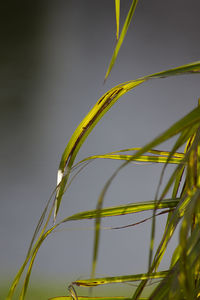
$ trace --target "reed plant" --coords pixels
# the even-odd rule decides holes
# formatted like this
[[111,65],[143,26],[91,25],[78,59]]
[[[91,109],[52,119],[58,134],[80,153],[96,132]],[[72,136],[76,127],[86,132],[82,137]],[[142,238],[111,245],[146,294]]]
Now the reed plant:
[[[25,299],[33,264],[40,247],[47,237],[59,227],[67,222],[91,219],[95,219],[95,232],[92,269],[90,279],[78,280],[69,285],[69,295],[55,297],[51,300],[72,299],[97,299],[91,295],[83,297],[76,292],[76,286],[91,287],[115,283],[134,282],[138,283],[137,287],[129,298],[133,300],[142,299],[160,300],[165,299],[200,299],[200,107],[200,103],[190,112],[167,129],[157,137],[141,148],[136,145],[134,147],[100,155],[93,155],[75,163],[76,157],[86,139],[102,117],[123,95],[150,80],[160,80],[169,77],[192,74],[196,75],[200,73],[200,61],[198,61],[142,77],[117,85],[105,93],[97,102],[77,127],[67,145],[63,153],[58,170],[57,185],[40,218],[36,228],[25,259],[14,280],[7,296],[7,300],[12,299],[23,272],[25,277],[20,296],[20,300]],[[101,226],[101,222],[103,218],[132,214],[151,210],[152,214],[151,236],[149,248],[149,256],[148,269],[146,273],[97,278],[95,276],[96,265],[98,257],[99,241]],[[72,171],[76,170],[76,176],[91,160],[99,159],[122,160],[121,164],[107,181],[99,196],[95,210],[85,211],[67,217],[60,221],[56,221],[64,194],[76,177]],[[112,207],[103,207],[104,198],[112,182],[124,167],[131,163],[138,162],[163,164],[162,174],[158,180],[158,188],[155,194],[155,199]],[[115,0],[116,16],[116,36],[117,42],[104,80],[109,76],[127,32],[130,23],[139,0],[133,0],[120,34],[119,35],[120,12],[120,0]],[[163,256],[178,225],[179,233],[179,243],[173,253],[170,265],[165,271],[159,269]],[[155,239],[156,219],[159,214],[167,214],[167,219],[162,237],[155,249]],[[175,166],[173,172],[161,190],[161,184],[166,168],[170,163]],[[173,137],[175,141],[171,151],[157,150],[159,146]],[[145,298],[143,294],[148,286],[149,282],[154,283],[149,296]],[[98,299],[127,299],[127,297],[113,297],[98,297]],[[141,222],[147,221],[144,218]],[[170,193],[170,197],[166,196]]]

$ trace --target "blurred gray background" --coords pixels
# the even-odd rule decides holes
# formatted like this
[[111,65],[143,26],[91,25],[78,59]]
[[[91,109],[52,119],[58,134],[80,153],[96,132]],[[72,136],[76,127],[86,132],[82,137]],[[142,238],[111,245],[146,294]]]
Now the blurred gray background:
[[[0,215],[0,277],[11,280],[24,260],[35,226],[56,183],[56,175],[61,155],[70,137],[78,124],[100,97],[105,92],[116,84],[142,76],[198,60],[200,44],[199,34],[200,24],[199,14],[200,8],[200,0],[140,0],[133,20],[110,77],[103,86],[104,76],[115,45],[115,17],[114,0],[85,0],[75,1],[58,0],[54,1],[0,1],[0,36],[1,40],[0,55],[1,94],[0,99],[0,124],[1,136],[0,159],[1,204]],[[199,75],[151,81],[122,97],[102,119],[86,141],[78,156],[77,161],[89,155],[105,153],[125,148],[143,146],[195,107],[200,96],[199,83]],[[93,231],[94,221],[68,223],[58,232],[49,237],[40,249],[33,271],[33,276],[51,281],[56,279],[65,286],[67,279],[73,280],[90,275],[94,232]],[[116,231],[105,229],[107,227],[132,223],[142,219],[147,214],[103,220],[97,276],[145,272],[147,268],[151,222],[131,228]],[[106,181],[120,163],[115,161],[95,160],[76,179],[64,197],[58,219],[65,217],[77,212],[95,208],[98,197]],[[161,167],[157,165],[129,165],[116,178],[110,188],[105,200],[104,206],[154,199],[156,189]],[[121,26],[132,1],[123,0],[121,4]],[[161,267],[166,268],[177,239],[174,237]],[[163,216],[158,218],[157,238],[161,233],[164,225]],[[160,147],[170,149],[172,142]]]

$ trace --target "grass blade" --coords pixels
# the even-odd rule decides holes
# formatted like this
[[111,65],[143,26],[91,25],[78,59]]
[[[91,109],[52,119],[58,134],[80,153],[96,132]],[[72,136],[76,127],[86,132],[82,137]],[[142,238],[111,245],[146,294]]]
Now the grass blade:
[[[192,128],[186,129],[182,131],[171,151],[167,161],[164,166],[160,177],[159,183],[156,194],[155,199],[159,199],[158,198],[159,189],[161,185],[163,179],[164,173],[168,164],[168,162],[175,152],[193,135],[193,126]],[[149,254],[149,269],[150,271],[152,261],[154,245],[155,232],[156,220],[155,216],[156,214],[156,204],[153,213],[152,227],[151,234],[151,238]],[[176,176],[174,179],[174,175],[175,173],[177,177],[177,172],[179,168],[177,168],[170,178],[160,198],[160,200],[155,200],[156,203],[160,203],[158,202],[164,197],[176,178]]]
[[[200,73],[200,62],[197,62],[189,64],[172,69],[153,74],[131,81],[121,84],[113,88],[103,95],[96,104],[86,116],[79,125],[75,131],[66,147],[62,156],[58,172],[58,189],[56,198],[56,202],[54,214],[54,219],[56,218],[59,208],[62,197],[64,193],[65,189],[69,176],[70,171],[72,167],[77,154],[80,148],[90,133],[98,122],[103,116],[121,96],[148,80],[155,78],[163,78],[178,75],[190,73]],[[147,148],[142,148],[146,151],[141,151],[140,155],[146,152],[157,144],[158,144],[180,132],[180,128],[175,128],[181,124],[176,124],[175,127],[170,128],[167,132],[168,136],[163,137],[163,139],[159,138],[159,140],[154,140],[154,143],[150,143]],[[199,110],[197,107],[196,112],[196,116],[194,111],[191,115],[186,116],[183,120],[181,125],[184,126],[183,122],[188,120],[190,117],[190,125],[187,123],[185,127],[193,125],[199,118]],[[149,145],[153,145],[150,148]]]
[[56,205],[54,215],[55,219],[60,205],[60,204],[69,176],[70,171],[72,167],[77,154],[79,150],[83,143],[97,123],[119,98],[129,90],[139,85],[145,81],[143,80],[137,80],[133,82],[123,85],[123,87],[120,85],[112,89],[101,97],[97,103],[86,116],[79,125],[75,131],[66,147],[62,156],[58,172],[58,190],[56,200]]
[[176,164],[180,164],[182,161],[182,159],[184,156],[177,158],[178,157],[173,157],[168,159],[168,157],[144,155],[139,156],[141,157],[134,158],[134,155],[128,155],[110,154],[105,154],[101,155],[97,155],[91,156],[86,158],[79,163],[81,163],[85,161],[91,160],[99,158],[105,159],[118,160],[134,162],[134,161],[139,162],[163,163]]
[[102,285],[114,283],[119,283],[136,281],[140,281],[146,279],[157,279],[166,277],[166,276],[168,273],[168,271],[160,271],[162,272],[158,272],[150,274],[146,273],[142,274],[138,274],[121,276],[109,277],[99,278],[83,280],[78,280],[72,283],[75,285],[84,287],[88,287]]
[[[97,103],[79,125],[72,136],[62,156],[58,172],[58,184],[54,214],[54,218],[56,217],[68,180],[74,161],[79,150],[87,137],[98,122],[103,116],[121,96],[148,80],[155,78],[159,78],[190,73],[200,73],[200,62],[196,62],[187,65],[143,77],[135,80],[120,84],[109,91],[101,97]],[[172,126],[162,134],[151,142],[138,151],[133,155],[132,159],[136,159],[153,148],[187,128],[194,126],[199,126],[200,120],[200,107],[197,107],[183,118]],[[18,273],[9,292],[9,295],[7,299],[11,299],[15,289],[29,259],[27,258]],[[127,161],[120,166],[104,188],[104,196],[112,181],[121,169],[129,163],[129,161]],[[43,222],[44,216],[42,216],[41,223]],[[103,202],[103,197],[101,200],[101,207]],[[40,223],[36,231],[37,234]],[[44,232],[44,227],[41,231]]]
[[[155,202],[153,199],[152,201],[148,201],[132,203],[130,204],[111,207],[101,209],[101,215],[100,213],[101,218],[116,216],[131,214],[145,211],[152,210],[155,208]],[[96,209],[97,210],[92,210],[78,213],[71,216],[67,218],[62,221],[64,224],[65,220],[67,221],[74,221],[88,219],[95,219],[98,215],[98,210]],[[171,209],[176,207],[180,200],[181,199],[177,198],[175,199],[164,199],[159,203],[157,208],[160,209],[164,209],[168,208]]]
[[116,40],[120,39],[119,38],[119,32],[120,16],[120,0],[115,0],[115,4],[116,20]]
[[126,34],[132,18],[136,8],[138,1],[139,0],[133,0],[129,11],[124,24],[119,38],[115,48],[114,51],[113,55],[110,62],[108,69],[106,73],[104,81],[106,80],[108,76],[111,71],[116,60],[117,56],[122,44]]

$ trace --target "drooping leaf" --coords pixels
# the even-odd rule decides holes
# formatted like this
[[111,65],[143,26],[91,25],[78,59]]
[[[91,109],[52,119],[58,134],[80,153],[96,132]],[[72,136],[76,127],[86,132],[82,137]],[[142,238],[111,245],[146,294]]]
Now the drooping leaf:
[[[163,78],[171,76],[184,74],[191,73],[200,73],[200,62],[196,62],[190,64],[179,67],[150,75],[131,81],[121,84],[113,88],[101,97],[97,103],[79,125],[72,136],[63,153],[60,164],[58,172],[58,178],[57,182],[58,184],[55,208],[54,218],[56,218],[59,209],[60,203],[66,187],[68,180],[70,172],[77,154],[79,150],[83,143],[97,123],[103,116],[122,95],[133,89],[137,86],[148,80],[155,78]],[[183,122],[186,122],[185,127],[191,126],[192,125],[199,120],[199,110],[198,108],[191,113],[193,115],[189,114],[184,118],[179,123],[169,129],[165,134],[161,136],[153,142],[149,144],[142,150],[138,152],[140,155],[155,147],[157,145],[168,139],[183,130],[184,126]]]
[[[65,150],[65,151],[61,160],[58,179],[60,179],[57,191],[57,200],[55,212],[55,217],[57,214],[61,200],[64,192],[73,163],[82,144],[96,124],[100,119],[121,96],[138,85],[152,78],[164,77],[188,73],[198,73],[200,69],[200,63],[198,62],[192,64],[144,77],[140,79],[123,84],[116,87],[111,90],[102,97],[95,106],[78,127]],[[136,159],[138,157],[149,151],[157,145],[163,142],[169,138],[179,133],[183,130],[192,127],[194,131],[197,129],[193,126],[199,126],[200,118],[200,109],[195,109],[185,117],[175,124],[163,134],[137,152],[132,158]],[[10,300],[28,261],[34,254],[38,250],[39,242],[44,240],[44,236],[45,228],[43,228],[39,239],[33,247],[21,268],[16,276],[9,293],[8,299]],[[129,162],[127,161],[121,166],[123,167]],[[50,233],[45,233],[45,237]],[[39,231],[37,227],[36,234]],[[43,222],[43,215],[41,220]]]
[[124,94],[130,89],[144,82],[144,80],[140,80],[130,83],[126,83],[122,88],[120,84],[118,87],[112,89],[103,96],[92,109],[79,125],[72,136],[62,156],[58,172],[58,187],[56,203],[54,217],[56,217],[65,188],[69,177],[70,171],[72,167],[77,154],[81,146],[87,137],[94,127],[103,116],[119,98]]
[[[190,134],[193,135],[193,131],[191,130],[195,130],[198,125],[199,127],[200,117],[200,111],[198,106],[197,108],[180,120],[173,125],[161,135],[145,146],[140,150],[133,155],[132,159],[139,157],[144,153],[155,147],[166,140],[179,133],[192,126],[192,129],[189,130]],[[103,190],[104,196],[111,183],[116,176],[123,167],[127,165],[128,162],[125,162],[125,163],[121,165],[107,182]],[[98,242],[96,238],[98,235],[98,229],[99,231],[98,227],[96,230],[95,241],[95,246],[96,252],[98,252],[98,248],[96,246]],[[171,177],[168,184],[166,190],[170,187],[174,180],[173,177]],[[104,197],[101,196],[101,208],[102,206]],[[138,292],[140,288],[142,292],[142,283],[138,288]],[[134,300],[139,298],[140,292],[135,298]],[[182,167],[181,165],[177,167]]]

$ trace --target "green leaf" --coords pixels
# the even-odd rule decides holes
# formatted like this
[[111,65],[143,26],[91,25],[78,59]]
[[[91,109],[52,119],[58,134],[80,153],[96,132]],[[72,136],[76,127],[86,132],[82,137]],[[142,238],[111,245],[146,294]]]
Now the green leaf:
[[[145,162],[149,162],[164,163],[168,162],[169,163],[175,163],[179,164],[184,157],[184,153],[176,152],[172,155],[171,156],[171,152],[167,151],[152,149],[151,149],[146,153],[154,154],[153,156],[151,155],[146,156],[142,155],[138,158],[132,159],[134,155],[127,155],[123,156],[122,154],[123,152],[138,151],[142,149],[141,147],[134,148],[122,149],[123,150],[114,151],[106,154],[96,155],[95,155],[85,158],[74,165],[72,169],[76,168],[81,164],[87,161],[92,160],[98,158],[108,159],[125,160],[129,160]],[[171,159],[169,161],[169,157],[170,155]]]
[[[145,146],[140,150],[133,155],[132,159],[139,157],[144,153],[148,151],[156,146],[161,143],[175,135],[192,126],[194,129],[194,126],[199,126],[200,118],[200,110],[198,106],[197,108],[173,125],[161,135]],[[103,197],[102,194],[100,198],[101,200],[101,207],[102,207],[104,196],[111,183],[116,176],[122,168],[126,166],[129,161],[127,161],[118,168],[112,176],[107,182],[103,190]],[[96,250],[96,254],[98,250],[97,246],[99,242],[98,240],[97,242],[97,236],[99,235],[98,231],[99,229],[99,225],[96,229],[95,241],[95,245],[94,247]],[[137,297],[136,295],[134,299],[138,299],[138,295]],[[170,187],[171,183],[169,180],[169,185]],[[190,129],[190,133],[193,134],[193,133]],[[93,265],[94,263],[94,258],[93,260]],[[95,260],[95,265],[96,263],[96,258]],[[139,286],[138,290],[138,292],[140,288]],[[99,221],[100,223],[100,219],[98,219]]]
[[[151,200],[153,201],[148,201],[132,203],[130,204],[111,207],[101,209],[100,216],[101,218],[108,217],[124,215],[141,212],[144,211],[153,210],[155,207],[155,201]],[[78,220],[91,219],[95,219],[98,215],[99,212],[97,208],[96,210],[92,210],[78,213],[71,216],[63,220],[62,223],[66,221]],[[160,202],[159,203],[157,208],[160,209],[171,208],[175,208],[181,199],[177,198],[175,199],[164,199]]]
[[[193,126],[183,130],[175,143],[175,144],[172,149],[168,158],[168,160],[164,167],[159,181],[159,185],[157,190],[155,199],[159,198],[158,197],[159,189],[160,188],[164,173],[164,172],[169,161],[175,152],[193,135],[194,131],[194,128],[196,131],[196,126]],[[152,260],[154,247],[155,229],[155,224],[156,220],[155,216],[156,212],[156,205],[153,213],[153,217],[151,235],[151,240],[149,254],[149,271],[151,266]],[[163,192],[160,198],[161,199],[165,196],[169,189],[172,185],[176,179],[179,172],[180,166],[173,172],[173,173],[165,187]],[[159,203],[160,199],[159,201],[156,201],[156,203]],[[186,160],[186,158],[183,159]]]
[[199,289],[199,285],[197,285],[198,276],[199,272],[200,261],[199,257],[200,249],[200,238],[199,223],[187,238],[184,232],[185,230],[188,231],[187,225],[190,224],[191,226],[193,212],[199,213],[199,202],[200,190],[196,189],[191,198],[191,200],[184,215],[185,222],[183,222],[181,227],[180,236],[182,243],[174,252],[177,256],[173,262],[171,266],[168,274],[164,280],[163,279],[153,292],[149,299],[153,300],[172,299],[198,299]]
[[115,0],[115,4],[116,18],[116,38],[118,41],[119,37],[119,31],[120,17],[120,0]]
[[112,57],[107,71],[105,76],[105,80],[106,80],[108,76],[111,71],[116,60],[117,56],[122,44],[126,34],[132,18],[136,8],[138,1],[139,0],[133,0],[129,11],[122,29],[119,39],[117,43]]
[[[72,136],[62,156],[58,173],[58,183],[54,215],[54,219],[56,216],[64,193],[67,185],[69,176],[75,159],[78,152],[83,143],[94,127],[103,116],[120,97],[137,86],[146,81],[155,78],[161,78],[175,75],[179,75],[189,73],[200,73],[200,62],[196,62],[184,66],[143,77],[135,80],[120,84],[109,91],[101,97],[97,103],[79,125]],[[200,107],[198,107],[172,126],[161,135],[135,153],[132,157],[132,159],[136,159],[161,143],[186,129],[191,127],[193,131],[193,134],[200,122]],[[32,248],[32,241],[31,244],[31,252],[29,248],[29,254],[25,260],[24,263],[16,276],[10,289],[7,299],[11,299],[21,276],[29,260],[33,256],[39,245],[39,242],[44,240],[43,235],[51,215],[51,209],[49,215],[38,240]],[[102,194],[100,208],[102,207],[103,199],[108,188],[114,178],[123,167],[129,163],[129,161],[125,161],[110,179],[106,185]],[[43,214],[36,230],[36,234],[38,233],[45,216]],[[26,280],[30,280],[28,276]],[[98,244],[97,240],[95,244]]]
[[[189,73],[196,73],[200,72],[200,62],[196,62],[190,64],[179,67],[165,71],[153,74],[131,81],[121,84],[113,88],[103,95],[96,104],[86,116],[79,125],[75,131],[66,147],[62,156],[58,172],[58,177],[57,184],[58,182],[57,192],[54,215],[54,219],[56,218],[59,208],[68,180],[70,173],[72,167],[77,154],[80,148],[88,136],[95,126],[103,116],[121,96],[148,80],[155,78],[163,78],[171,76],[184,74]],[[199,108],[197,108],[190,114],[189,114],[178,123],[177,123],[162,135],[151,143],[138,152],[138,154],[135,158],[153,148],[157,145],[163,142],[178,133],[182,130],[194,124],[199,121]],[[184,126],[184,121],[186,123]]]
[[93,256],[92,267],[91,278],[93,278],[95,274],[97,260],[98,254],[99,244],[100,230],[101,216],[101,212],[104,198],[109,186],[116,175],[118,171],[115,171],[113,174],[106,183],[103,189],[100,194],[97,204],[97,215],[95,221],[95,234],[94,241]]
[[108,154],[105,154],[101,155],[96,155],[88,157],[84,159],[79,163],[81,163],[85,161],[91,160],[99,158],[115,160],[130,161],[134,162],[134,161],[138,162],[142,162],[161,163],[178,164],[182,162],[182,158],[180,156],[179,158],[175,157],[168,159],[168,157],[157,156],[143,155],[139,156],[141,157],[134,158],[134,155],[126,155]]
[[168,271],[162,271],[158,272],[150,274],[147,273],[141,274],[127,275],[123,276],[107,277],[91,279],[83,280],[78,280],[72,283],[74,284],[74,285],[86,287],[91,286],[95,286],[107,284],[116,283],[122,283],[127,282],[140,281],[146,279],[157,279],[166,277],[166,276],[168,273]]
[[[52,196],[51,196],[38,223],[35,231],[30,245],[24,262],[19,270],[16,275],[9,290],[6,300],[11,300],[15,291],[16,288],[23,273],[25,268],[27,265],[30,259],[32,259],[34,255],[38,250],[43,241],[56,227],[56,225],[45,233],[45,231],[49,222],[49,220],[52,214],[53,208],[53,206],[50,210],[45,224],[41,231],[41,232],[34,246],[33,245],[34,240],[37,234],[39,229],[38,228],[43,224],[41,224],[44,220],[44,216],[47,208],[50,202]],[[25,294],[27,288],[30,275],[28,273],[32,270],[32,265],[31,268],[28,272],[26,277],[25,282],[22,289]]]

